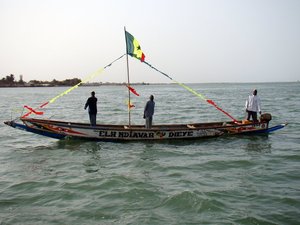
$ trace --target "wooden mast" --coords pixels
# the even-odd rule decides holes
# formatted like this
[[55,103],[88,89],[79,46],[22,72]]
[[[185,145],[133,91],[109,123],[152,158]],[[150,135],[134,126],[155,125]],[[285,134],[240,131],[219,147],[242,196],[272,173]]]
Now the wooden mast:
[[[126,27],[124,26],[125,39],[126,45],[126,53],[127,69],[127,85],[130,86],[129,71],[128,53],[127,51],[128,47],[128,45],[126,35]],[[130,128],[131,125],[131,115],[130,104],[131,100],[130,95],[130,91],[128,87],[128,102],[129,100],[128,105],[128,124]]]

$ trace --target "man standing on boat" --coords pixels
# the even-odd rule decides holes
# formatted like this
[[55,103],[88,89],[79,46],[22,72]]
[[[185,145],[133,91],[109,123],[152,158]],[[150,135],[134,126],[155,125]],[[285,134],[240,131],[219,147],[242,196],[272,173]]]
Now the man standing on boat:
[[261,113],[261,106],[260,99],[257,95],[257,91],[258,90],[254,89],[252,95],[250,95],[246,101],[246,112],[248,113],[247,117],[247,121],[248,119],[249,121],[251,116],[254,122],[258,122],[257,117],[257,113],[258,111],[260,115]]
[[91,93],[91,97],[88,98],[84,108],[85,110],[88,106],[89,108],[89,117],[91,125],[92,126],[96,126],[96,122],[97,108],[97,98],[95,97],[95,93],[93,90]]
[[150,129],[152,125],[153,116],[154,112],[155,103],[154,100],[154,96],[152,95],[151,94],[150,99],[146,104],[144,110],[144,114],[143,118],[145,119],[145,127],[146,129]]

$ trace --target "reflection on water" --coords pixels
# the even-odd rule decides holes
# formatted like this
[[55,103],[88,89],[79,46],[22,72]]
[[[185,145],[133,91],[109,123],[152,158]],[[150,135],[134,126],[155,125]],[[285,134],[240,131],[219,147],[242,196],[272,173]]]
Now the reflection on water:
[[247,143],[245,150],[250,151],[262,152],[266,152],[270,153],[271,151],[272,146],[271,143]]
[[90,142],[78,140],[61,140],[57,142],[57,148],[65,150],[69,150],[72,154],[72,152],[76,154],[81,155],[81,162],[84,168],[85,172],[89,173],[93,173],[98,172],[101,166],[102,161],[101,160],[101,152],[102,146],[101,148],[101,143],[97,142],[90,141]]
[[89,141],[78,140],[70,139],[63,140],[65,139],[57,141],[57,148],[64,149],[72,151],[77,151],[82,150],[93,153],[101,150],[101,145],[99,142]]
[[270,153],[272,148],[272,144],[269,140],[269,136],[264,134],[262,135],[256,135],[245,137],[244,136],[245,143],[242,147],[242,149],[245,149],[246,151],[253,152],[265,152]]

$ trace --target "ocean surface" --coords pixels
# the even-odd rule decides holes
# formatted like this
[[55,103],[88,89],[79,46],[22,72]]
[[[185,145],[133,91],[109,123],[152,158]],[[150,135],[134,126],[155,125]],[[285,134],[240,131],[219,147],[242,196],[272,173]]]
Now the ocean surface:
[[[115,143],[66,140],[57,140],[29,133],[6,126],[3,122],[20,116],[24,105],[34,108],[46,102],[67,89],[66,87],[38,88],[0,88],[1,123],[0,128],[0,225],[70,224],[74,225],[115,224],[157,225],[176,224],[300,224],[300,82],[295,83],[189,84],[193,89],[216,102],[219,106],[238,119],[245,118],[244,105],[247,97],[256,87],[262,102],[262,111],[271,113],[273,117],[272,126],[288,121],[289,126],[268,135],[225,137],[188,141]],[[138,85],[134,87],[140,96],[132,96],[132,103],[136,106],[131,112],[131,120],[133,124],[143,124],[143,108],[150,94],[154,95],[156,104],[154,123],[182,123],[224,121],[231,120],[196,96],[175,84],[163,84],[161,85]],[[127,89],[123,86],[79,87],[47,106],[43,118],[81,122],[88,122],[88,114],[83,105],[93,89],[98,99],[98,123],[127,124],[128,120],[126,101]]]

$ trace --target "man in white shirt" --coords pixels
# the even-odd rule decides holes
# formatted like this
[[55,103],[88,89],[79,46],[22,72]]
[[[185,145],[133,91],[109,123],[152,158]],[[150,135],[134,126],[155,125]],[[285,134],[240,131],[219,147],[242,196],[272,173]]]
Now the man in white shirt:
[[246,102],[246,112],[248,113],[247,120],[251,120],[250,119],[251,116],[254,122],[258,122],[257,117],[257,113],[258,111],[260,115],[261,113],[261,106],[260,99],[257,95],[257,89],[253,90],[253,94],[249,96]]

